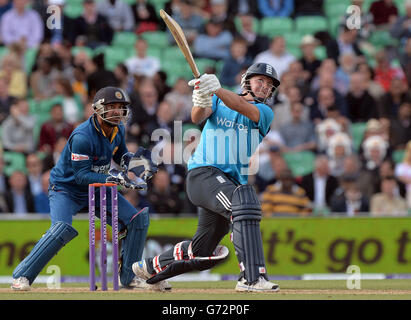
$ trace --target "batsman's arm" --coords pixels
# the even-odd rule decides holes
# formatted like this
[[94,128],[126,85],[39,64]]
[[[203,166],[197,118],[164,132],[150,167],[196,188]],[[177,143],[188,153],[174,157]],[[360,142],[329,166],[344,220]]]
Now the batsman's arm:
[[203,108],[195,106],[192,109],[191,114],[191,118],[193,123],[195,124],[199,124],[201,123],[209,117],[212,113],[213,112],[211,108]]
[[224,103],[227,107],[240,113],[256,123],[258,123],[260,118],[260,112],[258,108],[254,105],[248,102],[247,100],[233,92],[230,91],[223,88],[219,88],[215,93]]

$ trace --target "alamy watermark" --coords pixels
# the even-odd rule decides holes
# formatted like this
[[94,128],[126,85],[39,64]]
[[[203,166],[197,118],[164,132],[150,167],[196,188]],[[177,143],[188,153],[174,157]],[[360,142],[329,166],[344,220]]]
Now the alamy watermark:
[[347,276],[346,285],[347,289],[353,290],[354,289],[358,290],[361,289],[361,271],[359,266],[355,265],[352,265],[348,266],[346,273],[351,275]]
[[346,25],[348,29],[353,30],[355,29],[358,30],[361,28],[361,9],[359,6],[355,5],[351,5],[347,7],[346,14],[348,14],[349,15],[346,20]]
[[61,271],[59,266],[55,265],[50,265],[47,269],[47,274],[51,274],[47,279],[47,280],[46,284],[48,289],[58,290],[61,289]]
[[51,30],[60,29],[62,28],[62,22],[61,24],[62,18],[62,8],[57,5],[51,5],[47,7],[47,14],[51,15],[47,18],[46,24],[47,28]]

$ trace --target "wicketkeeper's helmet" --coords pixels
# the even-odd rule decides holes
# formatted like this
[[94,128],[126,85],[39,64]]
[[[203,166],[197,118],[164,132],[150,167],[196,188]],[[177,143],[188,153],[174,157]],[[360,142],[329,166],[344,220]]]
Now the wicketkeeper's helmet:
[[[93,100],[92,106],[95,113],[99,116],[106,122],[112,125],[117,125],[121,122],[126,122],[130,114],[129,106],[130,102],[128,95],[120,88],[114,87],[108,86],[110,87],[105,87],[97,91]],[[113,103],[120,103],[121,105],[120,111],[121,111],[120,121],[114,122],[113,119],[115,117],[107,117],[107,113],[111,110],[106,110],[105,106]]]
[[[261,102],[265,102],[272,97],[275,91],[280,84],[277,73],[273,67],[269,64],[265,63],[255,63],[248,68],[246,72],[242,75],[241,82],[241,87],[253,96],[256,101]],[[250,84],[250,78],[256,75],[263,75],[268,77],[273,80],[273,86],[269,95],[263,99],[256,97],[254,92],[252,92]]]

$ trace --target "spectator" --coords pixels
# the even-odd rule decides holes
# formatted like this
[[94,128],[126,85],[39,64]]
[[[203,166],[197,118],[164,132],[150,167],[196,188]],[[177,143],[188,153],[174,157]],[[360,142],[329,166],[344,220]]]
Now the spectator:
[[6,119],[10,112],[10,107],[13,103],[15,101],[15,97],[11,96],[9,93],[8,83],[7,83],[6,79],[0,77],[0,124]]
[[12,9],[12,1],[10,0],[1,0],[0,3],[0,20],[5,13],[11,9]]
[[104,59],[104,54],[99,54],[94,56],[92,60],[92,66],[87,78],[88,97],[90,101],[94,96],[97,91],[102,88],[108,86],[118,86],[118,80],[116,79],[115,74],[111,71],[106,69]]
[[308,2],[305,0],[295,0],[294,3],[294,17],[304,16],[323,15],[323,0],[312,0]]
[[149,208],[149,212],[153,214],[154,210],[151,204],[142,194],[140,194],[138,190],[132,189],[127,189],[125,188],[121,190],[122,195],[132,204],[135,208],[140,209],[147,207]]
[[74,94],[78,95],[80,96],[82,101],[85,101],[87,98],[87,81],[86,83],[87,77],[85,68],[81,65],[75,65],[73,69],[73,76],[71,80],[71,83]]
[[85,0],[83,3],[83,14],[75,19],[74,24],[75,25],[73,34],[73,38],[71,39],[71,43],[78,45],[80,40],[88,47],[93,49],[99,46],[104,45],[109,45],[112,40],[114,32],[106,18],[97,12],[96,6],[94,0]]
[[134,31],[135,23],[133,13],[130,7],[127,3],[122,0],[103,0],[97,2],[96,8],[98,13],[106,18],[111,28],[114,32],[118,32],[129,31],[129,32]]
[[327,43],[326,47],[327,53],[328,58],[332,58],[338,65],[340,56],[347,54],[354,54],[357,56],[361,56],[363,55],[357,43],[357,39],[358,31],[355,29],[350,29],[345,25],[340,31],[336,39],[333,39]]
[[218,60],[221,59],[227,59],[230,54],[230,46],[233,39],[231,33],[223,28],[223,23],[213,17],[205,23],[205,33],[200,33],[194,41],[193,46],[193,50],[195,55],[200,58],[206,58]]
[[382,50],[378,51],[375,56],[376,64],[374,71],[375,71],[375,81],[380,84],[383,89],[387,92],[390,90],[392,80],[395,78],[401,79],[406,82],[404,73],[403,73],[402,69],[392,66],[387,54],[383,48]]
[[355,71],[357,63],[357,58],[354,54],[348,53],[344,54],[339,57],[339,66],[336,72],[335,77],[339,81],[342,83],[341,88],[339,92],[344,95],[347,94],[348,91],[350,87],[350,78],[354,71]]
[[27,182],[27,178],[23,171],[14,171],[11,175],[9,179],[10,188],[6,192],[5,198],[9,209],[11,213],[19,214],[34,213],[34,201],[33,196],[29,190]]
[[267,186],[273,184],[277,181],[277,177],[278,173],[283,171],[288,168],[288,166],[282,155],[278,146],[274,145],[267,146],[268,151],[262,150],[259,159],[259,166],[255,181],[255,186],[258,192],[261,193],[265,190]]
[[228,11],[229,3],[228,5],[229,0],[209,0],[210,8],[210,18],[212,17],[214,21],[218,21],[223,24],[223,29],[230,32],[233,35],[235,32],[236,28],[233,19],[235,18]]
[[154,6],[146,0],[138,0],[131,5],[131,10],[133,14],[135,26],[135,30],[134,30],[136,34],[140,34],[145,32],[156,31],[161,29],[161,24],[156,12],[156,10]]
[[350,86],[349,91],[346,97],[348,110],[349,118],[352,122],[365,122],[373,118],[377,118],[379,113],[378,110],[377,103],[367,91],[364,82],[364,78],[362,74],[358,72],[354,72],[350,77]]
[[5,197],[6,190],[9,188],[8,177],[5,175],[4,170],[5,163],[3,157],[2,153],[0,153],[0,213],[5,213],[9,212],[9,210]]
[[364,167],[366,170],[373,171],[377,170],[384,160],[386,158],[389,145],[383,137],[376,135],[373,136],[369,137],[362,143],[362,145],[364,152]]
[[344,171],[344,159],[352,154],[352,142],[350,138],[346,133],[342,132],[337,132],[330,138],[328,143],[327,150],[327,156],[329,157],[330,171],[332,175],[338,177],[342,175]]
[[171,114],[172,120],[179,121],[187,122],[191,122],[191,110],[193,105],[192,100],[190,87],[188,85],[186,79],[182,78],[178,78],[175,83],[173,88],[170,92],[165,95],[164,100],[168,103],[170,108],[167,112]]
[[399,180],[399,179],[395,177],[395,163],[391,158],[386,158],[381,164],[378,169],[378,174],[372,176],[373,179],[371,185],[374,186],[370,188],[368,184],[368,189],[370,189],[370,197],[375,194],[381,192],[381,181],[385,178],[389,177],[393,177],[396,181],[396,186],[394,191],[396,195],[398,195],[404,198],[406,197],[406,185]]
[[43,152],[52,153],[54,149],[55,145],[57,141],[60,137],[65,137],[67,140],[74,128],[73,125],[65,121],[64,118],[63,108],[61,104],[55,104],[51,109],[50,113],[51,119],[42,125],[40,131],[40,135],[38,149]]
[[153,77],[155,73],[160,70],[160,60],[156,57],[148,56],[147,53],[148,43],[142,38],[138,38],[135,44],[135,52],[136,52],[135,56],[129,58],[125,61],[125,65],[126,65],[129,72],[135,76],[140,76]]
[[39,14],[35,11],[26,7],[28,0],[13,0],[13,8],[7,11],[2,17],[0,25],[1,35],[2,42],[7,46],[17,42],[22,44],[26,48],[37,48],[43,40],[44,34],[44,26]]
[[42,162],[38,155],[36,153],[32,153],[27,155],[26,160],[27,174],[28,182],[28,186],[32,195],[35,196],[41,193],[42,191],[42,184],[41,177],[43,169],[42,166]]
[[341,187],[337,189],[331,199],[331,211],[339,215],[346,215],[350,217],[369,212],[369,201],[367,197],[361,193],[357,181],[357,177],[349,176],[344,175],[340,183]]
[[21,152],[28,154],[32,152],[34,148],[33,131],[35,123],[35,118],[31,115],[29,115],[29,107],[27,101],[23,100],[20,100],[11,106],[10,110],[10,114],[2,124],[2,140],[4,149],[8,151]]
[[133,96],[132,101],[131,118],[126,132],[137,141],[141,146],[148,147],[151,143],[151,132],[156,126],[156,115],[159,104],[158,93],[156,88],[152,79],[146,78],[141,82],[137,96]]
[[305,35],[301,41],[300,47],[302,54],[302,56],[300,60],[302,64],[305,71],[309,72],[308,82],[310,83],[316,74],[318,69],[321,65],[321,60],[317,59],[315,52],[316,47],[319,45],[319,41],[311,35]]
[[342,126],[334,119],[328,118],[318,122],[316,126],[317,140],[317,152],[320,153],[326,153],[328,149],[329,143],[330,140],[332,136],[339,132],[342,132]]
[[273,1],[267,0],[258,0],[258,6],[260,13],[261,17],[288,17],[293,13],[294,9],[294,0]]
[[320,88],[318,91],[318,102],[317,104],[313,104],[310,108],[310,119],[315,123],[313,124],[317,124],[323,120],[327,117],[328,110],[332,108],[337,108],[335,102],[335,94],[333,89],[328,87],[323,87],[325,88]]
[[408,141],[411,141],[411,102],[406,101],[401,104],[399,108],[397,118],[391,120],[389,131],[389,137],[390,135],[389,142],[390,146],[395,150],[401,150],[405,149],[405,147]]
[[248,13],[238,15],[239,22],[239,26],[237,30],[236,37],[242,37],[247,43],[247,56],[252,59],[253,59],[260,53],[268,49],[269,47],[269,39],[265,36],[259,34],[254,28],[254,22],[255,16]]
[[363,86],[374,99],[374,100],[378,101],[385,92],[381,85],[377,82],[374,80],[375,74],[373,69],[365,62],[361,62],[357,64],[357,72],[361,73],[363,76]]
[[[271,124],[271,129],[278,131],[283,126],[292,121],[291,105],[295,103],[301,103],[302,97],[299,87],[294,86],[289,88],[285,93],[286,94],[284,99],[282,103],[275,104],[274,108],[275,112],[275,116]],[[309,117],[310,111],[308,107],[304,106],[303,107],[301,118],[304,121],[309,121]]]
[[51,153],[47,154],[45,158],[43,160],[43,170],[46,171],[50,170],[56,165],[65,146],[67,142],[67,138],[63,136],[60,136],[57,140]]
[[252,60],[246,56],[247,52],[247,42],[241,38],[235,38],[231,44],[230,49],[230,56],[224,60],[223,67],[220,76],[220,83],[225,86],[232,87],[236,86],[236,78],[238,74],[244,67],[248,67],[252,64]]
[[303,216],[308,215],[310,211],[310,202],[304,190],[295,183],[295,179],[290,169],[286,169],[283,171],[278,173],[278,182],[268,186],[261,196],[262,210],[264,216],[267,217],[274,216],[280,214],[302,215]]
[[167,73],[161,70],[160,70],[154,74],[153,78],[154,84],[158,92],[160,101],[164,99],[166,94],[170,92],[172,89],[167,83]]
[[411,39],[411,1],[407,0],[406,2],[405,0],[405,15],[397,18],[393,24],[390,30],[390,32],[391,36],[400,40],[400,43],[404,44],[410,37]]
[[228,0],[228,11],[230,16],[233,17],[243,15],[249,15],[253,16],[257,18],[260,18],[258,7],[258,3],[254,0]]
[[40,57],[39,60],[39,67],[36,71],[31,74],[30,79],[30,86],[33,92],[34,99],[39,100],[48,99],[52,97],[56,94],[55,89],[54,83],[56,82],[57,78],[61,76],[61,73],[53,65],[53,59],[50,57]]
[[62,102],[63,111],[64,119],[68,123],[73,125],[82,121],[83,111],[84,107],[82,102],[81,97],[75,94],[68,78],[62,77],[56,78],[55,86],[55,90],[56,94],[60,95]]
[[409,141],[406,146],[405,151],[404,157],[401,163],[398,163],[395,168],[395,175],[399,180],[401,182],[405,184],[406,188],[406,195],[407,207],[411,209],[411,141]]
[[357,183],[360,190],[362,194],[369,198],[375,193],[374,188],[369,186],[375,186],[375,176],[368,171],[362,169],[362,165],[358,155],[354,153],[344,158],[344,162],[343,164],[344,168],[343,173],[341,177],[347,176],[351,176],[356,177]]
[[339,185],[338,179],[330,174],[329,159],[324,155],[318,155],[315,160],[314,170],[315,171],[307,175],[303,176],[301,183],[301,187],[305,190],[307,196],[313,204],[313,210],[320,211],[330,206],[331,198],[335,191]]
[[169,173],[164,169],[160,169],[154,177],[153,180],[151,189],[148,193],[147,200],[152,204],[155,213],[162,214],[179,214],[182,208],[182,203],[179,197],[177,190],[171,185]]
[[304,70],[303,65],[300,60],[296,60],[292,62],[291,62],[289,66],[288,72],[294,79],[296,86],[300,89],[302,97],[303,96],[304,97],[308,95],[310,90],[310,74],[308,71]]
[[38,213],[50,213],[50,208],[48,196],[49,179],[50,175],[50,171],[45,171],[41,176],[41,191],[38,195],[34,195],[34,202],[35,212]]
[[288,70],[290,63],[294,61],[295,57],[286,51],[286,46],[285,39],[281,36],[275,36],[272,40],[269,49],[258,54],[253,62],[256,63],[263,62],[272,65],[277,72],[278,76],[281,77],[284,72]]
[[394,175],[388,177],[384,177],[381,182],[381,192],[376,194],[371,197],[370,206],[370,212],[372,216],[405,216],[407,213],[407,204],[404,198],[402,198],[399,194],[395,192],[398,188]]
[[[195,39],[202,30],[204,22],[204,20],[200,15],[196,13],[192,0],[181,0],[179,4],[179,11],[173,9],[172,16],[175,20],[181,27],[186,37],[188,44],[191,45],[193,44]],[[169,36],[170,42],[174,44],[175,42],[171,34]]]
[[280,134],[284,142],[284,147],[280,149],[283,152],[289,152],[312,151],[316,148],[315,137],[315,130],[313,124],[309,121],[304,120],[302,119],[304,107],[300,102],[290,104],[292,120],[280,128]]
[[1,63],[0,78],[4,78],[8,85],[8,90],[10,95],[14,97],[23,99],[26,98],[28,88],[27,87],[27,73],[23,70],[21,61],[17,55],[13,53],[10,53],[3,57]]
[[379,114],[381,118],[385,118],[392,119],[398,117],[398,112],[400,105],[404,102],[411,102],[411,97],[408,91],[407,84],[400,78],[392,78],[390,86],[389,91],[387,92],[381,97],[379,107]]
[[375,26],[379,29],[385,29],[390,27],[388,26],[394,23],[398,15],[398,10],[393,0],[379,0],[372,3],[369,10],[373,17],[373,22]]
[[411,34],[410,36],[405,42],[403,52],[399,52],[399,59],[401,66],[406,78],[408,85],[408,87],[411,87]]

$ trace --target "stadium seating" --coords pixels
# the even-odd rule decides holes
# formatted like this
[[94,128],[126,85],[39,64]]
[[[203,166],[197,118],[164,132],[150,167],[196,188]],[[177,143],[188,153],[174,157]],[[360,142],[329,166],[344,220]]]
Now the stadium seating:
[[293,29],[293,21],[291,18],[283,17],[275,17],[277,18],[270,17],[266,17],[261,19],[260,24],[260,28],[259,33],[266,36],[271,37],[278,35],[282,35],[285,33],[289,33],[294,30]]
[[169,40],[168,33],[163,31],[152,31],[150,32],[145,32],[141,34],[141,37],[147,41],[148,47],[165,48],[169,46]]
[[395,163],[399,163],[402,162],[405,154],[405,150],[395,150],[392,155],[392,159]]
[[306,34],[313,34],[319,31],[327,31],[328,29],[328,21],[325,17],[321,16],[303,16],[295,18],[295,30],[301,33]]
[[129,48],[134,48],[134,45],[137,39],[137,35],[135,33],[131,32],[116,32],[113,37],[113,39],[111,45],[116,47],[120,47],[128,49]]
[[364,122],[359,122],[357,123],[352,123],[351,126],[351,132],[354,150],[357,152],[359,150],[361,143],[363,139],[364,134],[366,127],[366,123]]
[[308,151],[303,151],[299,152],[291,152],[283,154],[285,160],[292,172],[295,177],[300,177],[310,173],[314,171],[314,167],[315,153]]
[[5,163],[4,172],[6,176],[10,176],[15,170],[26,172],[25,157],[23,153],[8,151],[4,151],[3,154],[3,158]]

